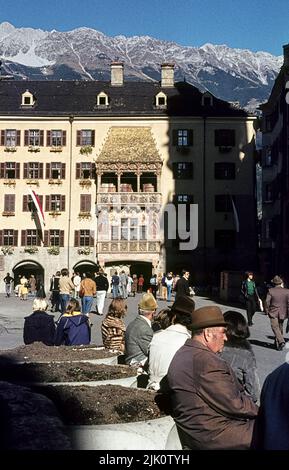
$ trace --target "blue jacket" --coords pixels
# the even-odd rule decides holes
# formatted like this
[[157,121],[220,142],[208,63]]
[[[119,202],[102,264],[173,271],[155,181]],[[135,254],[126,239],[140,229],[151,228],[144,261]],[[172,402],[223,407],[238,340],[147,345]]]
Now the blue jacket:
[[85,345],[90,343],[91,335],[88,317],[84,315],[79,312],[75,312],[74,314],[66,313],[61,317],[56,330],[55,345]]

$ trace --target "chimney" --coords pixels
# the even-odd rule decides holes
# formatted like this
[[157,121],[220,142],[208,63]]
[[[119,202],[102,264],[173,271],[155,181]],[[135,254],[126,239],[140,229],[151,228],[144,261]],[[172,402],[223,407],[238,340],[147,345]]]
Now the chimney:
[[285,66],[289,66],[289,44],[287,44],[283,46],[283,50],[284,64]]
[[163,88],[174,87],[174,64],[165,63],[161,65],[161,87]]
[[111,65],[111,86],[123,86],[123,81],[124,83],[123,76],[123,69],[124,67],[122,62],[112,62]]

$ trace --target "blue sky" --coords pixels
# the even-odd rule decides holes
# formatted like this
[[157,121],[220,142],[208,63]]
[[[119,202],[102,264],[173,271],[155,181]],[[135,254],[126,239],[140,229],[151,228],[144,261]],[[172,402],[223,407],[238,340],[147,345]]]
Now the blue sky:
[[254,51],[263,50],[278,55],[282,55],[282,45],[289,42],[289,0],[283,0],[222,0],[0,0],[0,22],[7,21],[18,27],[30,27],[51,30],[67,31],[82,26],[91,27],[108,35],[113,36],[122,34],[126,36],[141,35],[147,35],[157,38],[172,41],[189,46],[199,46],[208,42],[215,44],[226,44],[231,47],[246,48]]

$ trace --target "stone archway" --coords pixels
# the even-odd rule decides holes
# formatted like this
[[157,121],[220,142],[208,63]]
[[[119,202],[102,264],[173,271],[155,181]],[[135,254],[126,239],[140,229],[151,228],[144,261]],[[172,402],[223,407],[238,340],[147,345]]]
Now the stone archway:
[[17,280],[24,275],[28,278],[29,278],[31,274],[34,274],[35,278],[43,283],[44,283],[45,278],[44,280],[45,273],[44,268],[37,262],[33,260],[27,259],[21,261],[14,266],[13,269],[14,285],[18,284]]
[[79,272],[81,276],[85,273],[91,272],[93,274],[98,271],[99,267],[99,265],[89,260],[84,260],[77,262],[73,267],[73,271],[75,272]]

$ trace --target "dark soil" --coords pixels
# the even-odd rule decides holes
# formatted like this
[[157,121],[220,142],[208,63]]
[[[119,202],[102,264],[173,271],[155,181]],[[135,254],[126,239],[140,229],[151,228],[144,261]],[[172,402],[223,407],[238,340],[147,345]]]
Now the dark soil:
[[35,364],[12,364],[8,362],[0,360],[1,379],[12,382],[23,382],[27,383],[36,382],[70,382],[93,381],[98,381],[112,379],[119,379],[129,377],[137,376],[137,369],[129,366],[121,365],[117,365],[113,366],[109,365],[82,363],[53,363],[53,362],[45,364],[41,363]]
[[37,388],[38,393],[43,393],[52,400],[59,411],[65,424],[76,425],[88,425],[111,424],[129,422],[134,422],[155,419],[161,417],[161,413],[154,400],[156,393],[151,391],[133,388],[123,387],[115,385],[104,385],[95,387],[85,386],[60,386],[49,386]]
[[1,381],[0,384],[0,434],[1,438],[0,445],[0,450],[68,450],[72,448],[70,441],[66,434],[66,432],[58,412],[52,401],[42,394],[32,392],[29,388]]
[[85,346],[47,346],[40,342],[36,342],[29,345],[22,346],[8,350],[2,350],[0,353],[0,357],[3,356],[15,361],[38,362],[63,361],[68,361],[87,360],[105,358],[115,356],[115,353],[112,353],[100,346],[93,345]]

